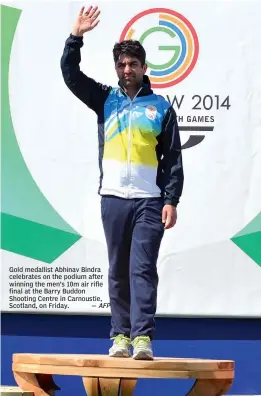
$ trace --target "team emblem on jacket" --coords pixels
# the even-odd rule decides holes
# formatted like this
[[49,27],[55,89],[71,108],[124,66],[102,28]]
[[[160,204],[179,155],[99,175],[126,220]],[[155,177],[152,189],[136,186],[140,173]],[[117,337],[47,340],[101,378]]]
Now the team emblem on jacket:
[[155,120],[157,113],[157,108],[155,106],[151,105],[150,105],[146,107],[145,112],[146,116],[151,120]]

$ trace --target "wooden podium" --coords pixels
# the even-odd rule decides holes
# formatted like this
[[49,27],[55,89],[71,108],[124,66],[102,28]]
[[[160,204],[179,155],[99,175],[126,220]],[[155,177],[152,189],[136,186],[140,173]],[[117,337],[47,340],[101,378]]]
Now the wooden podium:
[[193,387],[186,396],[218,396],[222,395],[228,391],[232,384],[234,376],[234,362],[227,360],[218,360],[175,358],[156,358],[152,361],[147,361],[135,360],[131,358],[113,358],[106,355],[34,354],[14,354],[12,367],[15,379],[20,388],[25,391],[33,391],[35,396],[41,396],[54,395],[56,390],[61,389],[53,382],[52,375],[73,375],[82,377],[84,386],[88,396],[132,396],[138,378],[170,378],[189,379],[193,378],[196,380]]

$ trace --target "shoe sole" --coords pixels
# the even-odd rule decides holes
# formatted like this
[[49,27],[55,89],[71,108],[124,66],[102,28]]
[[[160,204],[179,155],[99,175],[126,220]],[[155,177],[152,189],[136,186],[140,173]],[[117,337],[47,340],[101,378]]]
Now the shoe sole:
[[117,351],[113,353],[109,353],[109,357],[115,357],[128,358],[132,356],[129,354],[124,354],[124,353],[120,351]]
[[144,352],[145,351],[141,351],[137,353],[138,354],[133,355],[133,359],[136,360],[153,360],[153,358],[152,354]]

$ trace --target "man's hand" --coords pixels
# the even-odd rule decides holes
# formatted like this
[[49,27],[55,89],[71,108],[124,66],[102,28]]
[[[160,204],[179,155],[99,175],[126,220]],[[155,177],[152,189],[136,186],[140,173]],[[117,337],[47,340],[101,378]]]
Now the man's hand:
[[172,206],[174,205],[168,205],[168,204],[163,207],[162,216],[162,222],[165,224],[164,229],[168,229],[172,228],[175,224],[177,220],[177,212],[176,207]]
[[83,34],[89,31],[90,31],[97,26],[99,22],[98,17],[100,13],[100,11],[96,5],[95,7],[89,6],[85,12],[85,7],[82,7],[74,25],[72,32],[73,35],[78,36],[83,36]]

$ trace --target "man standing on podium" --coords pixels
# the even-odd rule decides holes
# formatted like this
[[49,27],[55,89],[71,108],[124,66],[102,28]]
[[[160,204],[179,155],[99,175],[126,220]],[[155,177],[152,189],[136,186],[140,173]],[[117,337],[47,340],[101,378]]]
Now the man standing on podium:
[[[153,93],[146,71],[146,53],[139,41],[127,40],[114,44],[113,53],[115,68],[119,82],[116,88],[99,83],[84,74],[80,69],[81,55],[80,50],[83,45],[83,35],[96,27],[99,22],[100,9],[91,6],[87,8],[82,7],[70,35],[67,39],[61,61],[61,68],[65,83],[74,95],[97,114],[98,126],[100,181],[99,192],[101,196],[101,214],[107,245],[109,264],[109,293],[112,319],[110,336],[113,342],[108,354],[113,357],[130,357],[130,347],[133,346],[133,359],[153,359],[151,341],[154,337],[158,281],[157,262],[160,246],[164,231],[173,227],[177,218],[177,208],[183,188],[183,170],[180,137],[175,112],[171,105],[162,97]],[[104,59],[104,69],[109,60]]]

